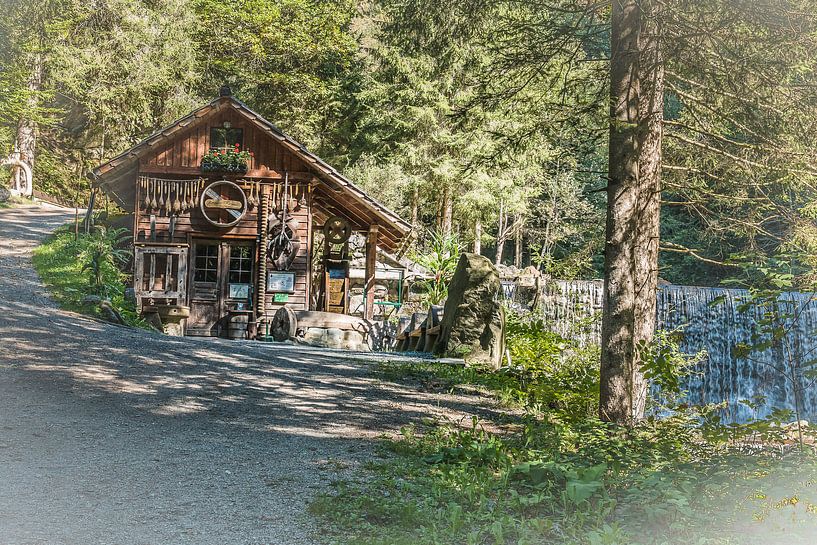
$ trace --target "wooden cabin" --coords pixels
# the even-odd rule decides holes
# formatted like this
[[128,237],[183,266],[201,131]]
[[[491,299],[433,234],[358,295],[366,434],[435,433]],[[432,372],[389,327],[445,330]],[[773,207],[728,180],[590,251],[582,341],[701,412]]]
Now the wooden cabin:
[[349,313],[349,240],[355,232],[365,236],[366,265],[364,317],[370,319],[374,314],[377,250],[398,254],[407,240],[411,226],[271,123],[222,88],[221,96],[155,133],[137,145],[95,169],[93,185],[133,215],[134,263],[134,288],[140,313],[159,313],[165,321],[177,321],[180,334],[210,336],[255,337],[280,307],[341,313]]

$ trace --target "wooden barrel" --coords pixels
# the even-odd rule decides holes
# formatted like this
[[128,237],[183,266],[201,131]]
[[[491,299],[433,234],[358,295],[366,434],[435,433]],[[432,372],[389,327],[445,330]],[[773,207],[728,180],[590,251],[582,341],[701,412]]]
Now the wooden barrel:
[[228,338],[233,339],[245,339],[247,335],[248,319],[248,314],[236,314],[229,317],[228,328]]

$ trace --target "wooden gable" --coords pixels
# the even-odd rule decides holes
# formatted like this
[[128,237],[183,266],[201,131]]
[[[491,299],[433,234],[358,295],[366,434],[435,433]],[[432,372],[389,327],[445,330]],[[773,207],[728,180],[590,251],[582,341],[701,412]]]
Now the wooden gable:
[[373,225],[379,225],[381,244],[392,252],[401,246],[412,229],[410,225],[357,187],[350,181],[296,141],[232,96],[222,96],[155,133],[132,148],[94,169],[95,186],[111,196],[126,211],[133,212],[137,194],[137,178],[144,175],[168,178],[187,178],[200,175],[201,159],[210,148],[210,135],[212,127],[223,127],[226,121],[233,128],[240,128],[243,132],[243,148],[254,153],[243,178],[268,182],[281,181],[286,173],[291,183],[310,184],[314,197],[310,205],[314,205],[318,222],[331,215],[339,215],[347,219],[356,229],[366,230]]

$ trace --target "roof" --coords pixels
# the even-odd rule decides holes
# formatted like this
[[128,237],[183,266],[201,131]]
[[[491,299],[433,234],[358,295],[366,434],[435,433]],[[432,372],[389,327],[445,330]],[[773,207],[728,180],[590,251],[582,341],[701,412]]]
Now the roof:
[[229,106],[270,136],[304,162],[327,189],[326,193],[336,204],[335,208],[351,207],[369,217],[380,227],[388,247],[395,249],[403,243],[412,229],[410,224],[361,189],[335,169],[272,123],[232,95],[219,97],[152,134],[131,148],[93,169],[94,184],[111,197],[126,210],[130,211],[133,207],[136,178],[139,166],[139,158],[148,153],[158,144],[170,139],[178,132],[204,120],[212,114]]

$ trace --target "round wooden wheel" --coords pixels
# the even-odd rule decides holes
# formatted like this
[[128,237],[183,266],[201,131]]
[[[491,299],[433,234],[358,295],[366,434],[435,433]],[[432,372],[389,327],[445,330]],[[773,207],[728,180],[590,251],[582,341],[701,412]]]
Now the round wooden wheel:
[[223,228],[234,226],[243,218],[247,210],[247,200],[243,190],[236,184],[227,180],[215,181],[206,187],[202,193],[200,201],[200,209],[205,219],[213,225]]
[[294,313],[287,305],[278,309],[273,317],[270,332],[274,340],[278,342],[282,342],[295,337],[297,329],[297,319]]
[[327,241],[333,244],[344,244],[350,237],[352,232],[351,227],[346,220],[338,216],[332,216],[325,223],[323,231]]

